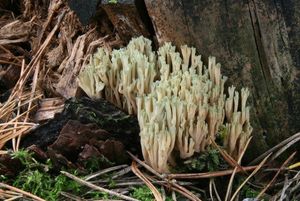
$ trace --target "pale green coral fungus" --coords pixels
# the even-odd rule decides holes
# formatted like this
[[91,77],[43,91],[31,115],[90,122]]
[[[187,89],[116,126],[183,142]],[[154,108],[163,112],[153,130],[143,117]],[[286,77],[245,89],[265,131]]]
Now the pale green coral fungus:
[[79,75],[79,86],[92,98],[103,97],[125,110],[130,114],[137,114],[140,127],[141,144],[144,158],[146,162],[159,172],[168,172],[168,162],[174,149],[180,152],[180,158],[188,158],[196,152],[202,152],[215,138],[220,126],[226,127],[226,132],[223,143],[228,153],[234,157],[238,158],[252,131],[249,120],[249,108],[245,105],[249,94],[249,89],[241,89],[241,95],[232,87],[228,88],[228,98],[224,93],[224,85],[227,78],[221,75],[220,64],[216,62],[215,57],[208,57],[208,67],[204,66],[200,55],[196,55],[196,49],[185,46],[181,46],[181,53],[177,52],[175,47],[166,42],[155,54],[151,47],[151,41],[142,37],[131,40],[127,47],[109,52],[101,48],[92,56],[90,62]]

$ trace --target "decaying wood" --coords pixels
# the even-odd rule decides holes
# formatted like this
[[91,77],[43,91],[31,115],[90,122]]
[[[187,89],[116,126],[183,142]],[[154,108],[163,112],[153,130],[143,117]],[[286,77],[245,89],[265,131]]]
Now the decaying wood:
[[[64,10],[59,16],[56,24],[34,56],[27,66],[23,59],[22,65],[21,72],[20,76],[13,89],[8,99],[0,108],[0,119],[9,122],[14,123],[14,130],[7,132],[2,133],[0,143],[1,149],[8,140],[12,139],[13,148],[15,151],[18,150],[21,135],[25,133],[30,131],[34,127],[28,126],[17,131],[17,124],[19,121],[23,121],[23,123],[27,123],[29,114],[36,105],[32,104],[33,100],[41,97],[40,92],[36,89],[37,75],[39,71],[40,61],[41,58],[44,54],[46,49],[58,28],[65,14]],[[26,83],[30,77],[34,72],[33,85],[30,93],[26,93],[28,101],[23,101],[27,104],[27,111],[21,114],[20,110],[21,104],[25,105],[26,104],[21,102],[26,88]],[[13,118],[16,109],[17,118]],[[6,126],[1,129],[5,130]],[[18,137],[17,141],[14,140]]]
[[105,130],[110,133],[115,139],[119,140],[124,144],[126,149],[132,150],[136,153],[139,149],[139,140],[138,136],[139,132],[139,128],[138,123],[136,117],[130,116],[120,110],[110,103],[104,100],[94,101],[90,100],[86,98],[82,98],[77,100],[73,99],[66,101],[64,111],[60,114],[56,115],[55,118],[50,120],[46,123],[40,126],[36,129],[22,141],[22,147],[26,147],[30,146],[34,144],[44,149],[55,141],[64,125],[70,120],[77,120],[84,124],[89,123],[94,123],[100,128]]
[[64,100],[61,98],[45,98],[39,101],[39,108],[35,114],[34,116],[34,120],[37,122],[48,120],[54,118],[54,115],[63,111],[64,105]]
[[0,79],[1,85],[5,86],[6,89],[10,89],[13,88],[17,81],[19,77],[21,70],[22,69],[18,66],[17,68],[13,63],[13,65],[9,65],[9,67],[7,69],[0,71]]
[[[49,1],[41,0],[21,0],[21,16],[14,16],[13,12],[0,9],[0,105],[0,148],[8,145],[8,141],[12,140],[14,150],[18,150],[21,136],[28,134],[21,143],[22,149],[27,147],[43,160],[50,157],[55,165],[63,165],[74,168],[81,167],[91,158],[103,157],[116,163],[123,163],[126,148],[139,154],[139,128],[136,118],[124,113],[104,100],[94,101],[84,98],[76,100],[72,98],[64,103],[65,98],[80,96],[76,79],[78,74],[97,47],[105,47],[111,50],[115,46],[122,46],[133,37],[142,35],[152,38],[151,27],[147,27],[142,19],[141,13],[148,13],[136,5],[137,1],[127,0],[118,0],[118,4],[111,4],[104,0],[100,3],[98,13],[91,13],[95,17],[88,26],[83,26],[75,13],[71,11],[64,0]],[[294,0],[282,1],[260,1],[256,0],[244,1],[225,1],[217,0],[207,1],[145,0],[146,5],[154,26],[156,37],[160,43],[171,41],[177,45],[186,44],[195,46],[204,57],[215,55],[224,66],[224,73],[230,77],[228,85],[236,82],[251,89],[252,120],[255,127],[253,143],[256,153],[279,141],[300,128],[300,117],[299,46],[300,19],[299,14],[300,4]],[[298,133],[258,157],[256,162],[265,159],[257,166],[242,166],[239,161],[234,161],[216,145],[221,154],[234,169],[204,173],[160,175],[143,162],[132,156],[134,160],[156,176],[149,176],[133,163],[132,168],[137,175],[150,186],[158,199],[165,196],[164,190],[160,195],[152,184],[157,184],[177,192],[190,200],[200,200],[199,195],[190,191],[198,180],[210,178],[210,199],[214,199],[212,187],[218,195],[213,178],[221,176],[232,176],[226,200],[232,200],[251,177],[264,167],[264,162],[271,161],[300,140]],[[261,191],[261,195],[267,190],[283,185],[283,189],[275,196],[283,198],[291,194],[297,194],[299,173],[283,167],[290,159],[277,170],[272,180],[264,181],[266,187]],[[142,184],[138,178],[132,175],[130,167],[122,165],[88,176],[87,179],[93,179],[92,184],[109,185],[110,179],[94,179],[105,173],[117,170],[111,179],[123,178],[116,180],[118,188],[115,192],[120,191],[129,192],[129,186]],[[0,151],[1,174],[15,175],[21,163],[10,159],[7,151]],[[26,195],[35,198],[30,194],[0,184],[0,199],[14,199]],[[245,173],[250,171],[250,175],[230,198],[234,173]],[[79,1],[95,11],[99,0],[91,0],[92,5],[87,5],[86,1]],[[174,179],[198,179],[194,182],[185,182],[185,186]],[[283,182],[282,177],[285,172],[296,176]],[[12,1],[2,1],[0,7],[9,7]],[[70,194],[64,194],[69,198],[81,199]],[[64,173],[80,182],[85,181]],[[271,152],[276,152],[269,158]]]
[[78,37],[72,49],[71,55],[69,56],[67,60],[60,65],[59,69],[63,71],[62,75],[59,80],[56,86],[56,91],[62,96],[66,98],[76,97],[78,93],[79,89],[78,81],[77,80],[77,76],[88,58],[95,49],[95,43],[99,47],[109,46],[110,42],[113,46],[113,44],[120,43],[121,42],[117,40],[109,42],[109,41],[106,42],[107,37],[99,38],[97,33],[95,29],[93,29],[83,35]]
[[118,33],[118,34],[123,41],[127,43],[131,40],[132,37],[137,37],[142,35],[149,38],[150,36],[149,32],[146,27],[144,23],[141,19],[141,17],[138,11],[138,9],[134,0],[120,0],[115,4],[110,3],[108,0],[105,0],[101,2],[101,6],[105,11]]
[[96,31],[92,30],[87,33],[83,35],[78,37],[75,43],[70,56],[65,64],[65,66],[59,68],[63,68],[63,73],[56,87],[57,92],[61,94],[63,97],[68,98],[75,97],[76,93],[78,89],[77,76],[79,73],[81,69],[86,53],[86,51],[90,43],[94,40],[96,40],[95,32]]
[[[8,24],[7,24],[1,28],[0,29],[0,40],[3,39],[16,39],[20,38],[29,39],[29,35],[30,36],[33,24],[32,22],[34,19],[33,17],[32,21],[22,22],[24,21],[18,20],[14,21]],[[0,43],[1,45],[1,41]]]
[[[64,161],[68,161],[68,164],[72,162],[84,167],[87,161],[92,160],[104,158],[114,162],[116,164],[123,164],[127,159],[125,152],[124,146],[121,141],[114,140],[113,135],[104,130],[99,128],[96,124],[83,124],[78,121],[74,120],[70,120],[64,126],[55,142],[49,146],[47,152],[48,152],[52,162],[55,164],[57,163],[57,156],[59,156],[59,163],[63,157]],[[108,166],[111,164],[104,161],[99,165],[103,168]]]
[[0,173],[1,175],[5,175],[9,177],[13,177],[17,175],[22,169],[22,165],[20,161],[17,159],[12,158],[8,153],[4,153],[0,155],[0,165],[1,163]]
[[156,33],[159,42],[172,41],[178,46],[186,44],[196,47],[205,60],[210,55],[214,55],[222,65],[222,70],[229,78],[228,85],[234,84],[243,87],[249,87],[252,95],[250,102],[252,109],[251,117],[254,127],[252,148],[256,153],[265,151],[268,147],[276,144],[296,132],[300,130],[300,92],[299,72],[300,68],[299,51],[300,45],[299,34],[300,30],[299,26],[300,20],[299,12],[300,4],[296,0],[284,1],[260,1],[256,0],[246,1],[224,1],[220,0],[206,1],[195,1],[191,0],[181,1],[145,0],[148,12],[152,20]]
[[[50,1],[43,1],[21,0],[20,5],[21,15],[16,19],[12,12],[1,11],[0,24],[2,25],[0,29],[0,93],[1,101],[4,100],[3,104],[0,104],[1,121],[9,124],[1,125],[0,142],[1,148],[8,140],[13,139],[13,148],[17,149],[21,138],[15,139],[15,137],[20,136],[22,132],[26,133],[36,126],[36,123],[28,124],[30,123],[53,118],[55,113],[59,112],[63,109],[62,105],[58,106],[53,102],[54,106],[38,105],[37,100],[43,96],[54,98],[59,96],[59,91],[65,98],[74,97],[77,90],[77,86],[76,77],[84,63],[88,59],[88,55],[92,53],[99,46],[110,46],[122,42],[115,40],[113,36],[105,37],[105,32],[98,33],[95,29],[84,29],[74,12],[72,12],[64,0]],[[25,96],[30,101],[24,101]],[[104,45],[104,39],[108,39]],[[12,118],[15,114],[17,118]],[[35,111],[35,117],[32,115]],[[101,26],[100,30],[104,30]],[[23,110],[27,107],[27,111]]]

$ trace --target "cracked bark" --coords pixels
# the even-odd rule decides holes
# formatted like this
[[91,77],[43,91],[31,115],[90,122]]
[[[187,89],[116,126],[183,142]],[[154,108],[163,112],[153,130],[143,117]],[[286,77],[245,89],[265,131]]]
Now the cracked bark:
[[186,44],[197,47],[198,53],[204,55],[204,59],[213,54],[223,66],[222,72],[229,77],[228,85],[233,84],[240,88],[245,86],[249,87],[252,93],[249,104],[252,105],[252,123],[255,129],[253,133],[254,137],[251,150],[255,150],[257,154],[276,144],[295,132],[300,130],[300,37],[300,3],[296,0],[245,0],[241,1],[225,0],[196,1],[192,0],[181,1],[171,0],[144,0],[156,32],[156,36],[159,42],[171,41],[178,46]]

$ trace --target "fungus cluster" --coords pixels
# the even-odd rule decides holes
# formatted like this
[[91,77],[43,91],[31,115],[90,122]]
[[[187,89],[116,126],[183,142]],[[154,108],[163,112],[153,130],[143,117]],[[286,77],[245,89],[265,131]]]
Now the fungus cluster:
[[135,99],[136,97],[150,92],[150,87],[153,82],[156,75],[155,63],[156,61],[156,56],[152,49],[150,40],[141,37],[131,41],[126,48],[124,48],[117,50],[113,50],[110,54],[108,50],[102,48],[98,48],[97,52],[90,58],[90,62],[83,70],[78,77],[79,85],[90,98],[96,99],[102,97],[119,107],[125,110],[130,114],[136,114],[136,106]]
[[249,108],[245,105],[249,94],[249,89],[242,89],[240,94],[233,86],[228,88],[228,98],[224,93],[224,85],[227,78],[221,75],[220,64],[216,62],[215,57],[208,57],[208,66],[203,65],[200,55],[196,55],[196,49],[185,46],[181,46],[181,53],[177,52],[175,47],[166,42],[156,53],[151,50],[151,41],[142,37],[131,40],[126,48],[109,52],[101,48],[92,56],[89,65],[79,74],[79,86],[92,98],[98,98],[103,97],[132,114],[136,114],[139,122],[142,151],[146,162],[159,172],[169,172],[168,164],[174,151],[179,152],[182,159],[190,157],[195,153],[205,151],[206,147],[215,139],[221,125],[225,128],[223,145],[227,152],[235,158],[239,156],[252,131],[249,120]]

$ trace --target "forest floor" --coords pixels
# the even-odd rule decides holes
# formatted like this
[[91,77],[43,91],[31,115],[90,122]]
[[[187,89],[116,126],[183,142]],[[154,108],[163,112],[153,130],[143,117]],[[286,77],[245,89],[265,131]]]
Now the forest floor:
[[[97,11],[97,20],[84,26],[65,1],[42,1],[24,0],[22,1],[4,1],[0,5],[0,200],[166,200],[248,200],[300,200],[300,173],[297,169],[300,165],[294,157],[295,153],[288,155],[286,150],[300,140],[300,133],[295,134],[252,161],[234,160],[219,145],[214,145],[205,153],[196,156],[182,163],[169,174],[161,174],[155,171],[142,160],[139,141],[139,129],[136,117],[129,116],[105,100],[95,101],[88,99],[78,87],[76,80],[78,74],[97,47],[105,47],[111,50],[122,47],[128,42],[121,39],[103,10]],[[126,130],[127,136],[121,135]],[[109,120],[107,116],[115,116]]]

